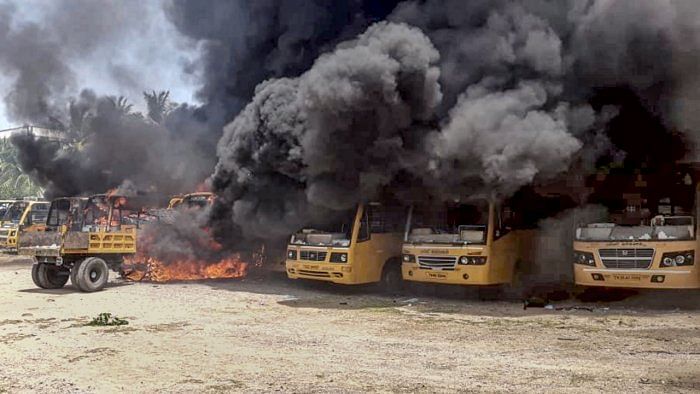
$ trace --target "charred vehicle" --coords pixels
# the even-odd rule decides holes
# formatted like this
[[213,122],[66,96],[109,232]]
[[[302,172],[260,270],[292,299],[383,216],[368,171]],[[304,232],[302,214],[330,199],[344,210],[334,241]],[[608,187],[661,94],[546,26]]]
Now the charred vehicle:
[[2,225],[0,228],[0,250],[11,253],[17,253],[19,235],[22,231],[26,231],[38,225],[43,225],[46,220],[49,208],[49,203],[42,201],[16,201],[8,206],[2,219]]
[[211,192],[196,192],[190,194],[174,196],[170,199],[168,206],[169,209],[182,208],[182,207],[189,208],[203,208],[212,204],[216,196]]
[[45,226],[41,229],[24,233],[21,235],[18,249],[20,254],[34,257],[35,262],[32,268],[32,279],[38,287],[49,289],[62,288],[67,282],[69,277],[76,288],[85,292],[91,292],[103,289],[108,280],[110,269],[118,273],[125,256],[133,256],[136,252],[137,229],[140,221],[141,207],[131,199],[122,196],[106,195],[96,195],[88,198],[62,198],[54,200],[51,204]]

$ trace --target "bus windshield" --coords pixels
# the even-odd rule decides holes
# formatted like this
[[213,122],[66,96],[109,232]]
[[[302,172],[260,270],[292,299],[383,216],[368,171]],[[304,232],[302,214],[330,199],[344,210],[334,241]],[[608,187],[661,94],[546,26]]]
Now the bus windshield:
[[576,239],[584,241],[628,241],[661,240],[667,241],[672,240],[691,240],[695,238],[694,230],[695,232],[694,218],[691,216],[657,216],[647,225],[623,225],[612,223],[593,223],[577,228],[576,233]]
[[485,244],[489,211],[487,201],[479,201],[469,204],[455,204],[439,206],[414,206],[406,236],[406,241],[415,243],[476,244]]
[[4,215],[2,219],[4,221],[11,222],[18,225],[24,211],[29,204],[26,202],[15,202],[8,208]]
[[0,201],[0,221],[2,221],[6,212],[10,208],[13,203],[13,202],[6,201],[2,201],[1,203]]
[[324,224],[315,225],[311,227],[305,228],[293,234],[290,243],[294,245],[327,246],[335,246],[346,247],[350,245],[350,241],[352,234],[352,229],[355,218],[356,210],[345,212],[339,215],[337,219]]

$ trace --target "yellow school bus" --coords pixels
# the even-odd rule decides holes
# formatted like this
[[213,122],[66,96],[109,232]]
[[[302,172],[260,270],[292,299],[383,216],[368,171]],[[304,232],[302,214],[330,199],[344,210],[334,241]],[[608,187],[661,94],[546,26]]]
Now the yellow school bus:
[[484,286],[510,284],[519,265],[525,264],[532,249],[535,231],[521,228],[517,224],[516,216],[510,207],[487,200],[474,200],[466,203],[434,204],[413,205],[408,216],[402,254],[402,275],[404,280],[431,283]]
[[292,235],[288,247],[285,265],[288,277],[292,279],[305,279],[325,281],[341,284],[352,285],[373,283],[382,281],[384,286],[390,289],[396,289],[401,284],[400,263],[402,236],[402,228],[405,221],[405,208],[389,206],[376,203],[359,204],[355,210],[345,213],[331,225],[303,229]]
[[[589,223],[576,227],[573,256],[574,276],[576,285],[588,287],[675,289],[700,289],[700,271],[695,261],[698,251],[697,228],[698,185],[687,178],[687,184],[680,193],[668,193],[664,195],[665,190],[657,187],[654,191],[661,196],[649,202],[648,207],[631,203],[619,212],[610,212],[608,222]],[[648,201],[652,197],[643,197],[639,201]]]
[[0,250],[12,253],[17,253],[18,239],[19,235],[22,230],[32,226],[44,224],[48,215],[49,203],[44,201],[14,201],[6,210],[2,220],[2,225],[0,228]]

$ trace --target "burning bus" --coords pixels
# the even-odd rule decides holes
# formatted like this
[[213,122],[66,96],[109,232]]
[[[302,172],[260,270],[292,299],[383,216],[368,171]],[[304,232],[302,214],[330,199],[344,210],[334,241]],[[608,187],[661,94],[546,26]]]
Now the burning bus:
[[449,284],[486,286],[512,283],[517,266],[523,262],[526,251],[533,241],[534,231],[518,225],[517,216],[508,204],[500,204],[492,200],[479,199],[465,202],[426,204],[414,205],[411,209],[407,222],[403,245],[402,268],[403,279],[410,281]]
[[556,241],[539,229],[540,221],[573,206],[573,201],[565,195],[532,188],[523,188],[508,199],[486,198],[469,198],[462,201],[447,202],[427,200],[417,202],[410,209],[405,230],[402,252],[402,275],[404,280],[425,283],[477,286],[487,294],[503,285],[518,285],[522,291],[529,291],[531,287],[557,281],[553,277],[560,276],[554,266],[550,272],[537,272],[550,269],[541,267],[538,260],[542,260],[541,247],[545,244]]
[[286,270],[289,278],[317,280],[349,285],[365,284],[381,282],[386,289],[393,290],[398,288],[401,282],[400,263],[402,236],[402,229],[405,222],[405,208],[401,207],[376,203],[359,204],[356,209],[341,215],[341,219],[329,226],[302,229],[291,236],[287,251],[286,262]]
[[[604,222],[584,223],[576,228],[573,249],[574,276],[576,285],[587,287],[599,287],[673,289],[683,289],[700,288],[700,271],[695,261],[698,254],[697,226],[698,216],[698,168],[697,164],[677,164],[672,173],[638,174],[632,179],[620,179],[611,181],[619,185],[625,185],[623,193],[601,199],[609,209],[608,220]],[[598,187],[601,192],[608,188]]]
[[211,192],[197,192],[188,194],[173,196],[170,201],[168,205],[168,209],[174,209],[179,207],[194,208],[203,208],[209,206],[214,202],[215,198],[215,194]]
[[63,287],[70,277],[72,284],[82,292],[91,292],[101,290],[107,283],[110,269],[118,272],[125,257],[136,253],[136,230],[139,225],[139,217],[140,207],[125,197],[114,195],[95,195],[88,198],[58,198],[51,203],[45,225],[41,230],[22,233],[19,243],[19,254],[33,256],[35,262],[32,268],[32,279],[39,288],[54,289]]
[[2,218],[2,225],[0,228],[0,250],[7,252],[16,253],[18,245],[18,239],[21,232],[30,227],[44,224],[46,220],[49,208],[49,203],[44,201],[28,201],[23,200],[14,202],[7,207]]

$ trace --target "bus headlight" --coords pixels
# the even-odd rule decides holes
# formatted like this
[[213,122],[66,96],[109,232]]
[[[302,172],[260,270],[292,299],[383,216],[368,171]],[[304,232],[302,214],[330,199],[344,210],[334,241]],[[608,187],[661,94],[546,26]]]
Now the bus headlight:
[[485,256],[461,256],[458,260],[459,264],[462,265],[485,265],[487,261],[487,257]]
[[335,253],[331,253],[330,262],[339,263],[345,263],[348,261],[348,257],[347,253],[337,253],[333,252]]
[[297,258],[297,254],[296,250],[288,250],[287,257],[288,260],[296,260]]
[[580,251],[574,251],[573,255],[575,264],[586,265],[591,266],[595,266],[595,261],[593,253]]
[[662,267],[689,266],[694,265],[694,253],[693,249],[688,251],[664,253],[662,257],[660,266]]
[[409,254],[403,254],[402,259],[403,262],[406,263],[414,263],[415,261],[415,255]]

